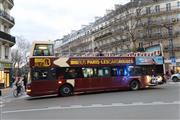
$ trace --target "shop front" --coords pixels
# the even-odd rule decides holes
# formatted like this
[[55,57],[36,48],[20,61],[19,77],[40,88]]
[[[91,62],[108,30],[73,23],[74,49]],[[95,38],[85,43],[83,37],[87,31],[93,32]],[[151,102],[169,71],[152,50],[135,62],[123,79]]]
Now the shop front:
[[11,83],[11,68],[12,64],[10,63],[4,63],[0,62],[0,88],[5,88],[10,87]]
[[177,62],[176,65],[176,70],[179,74],[180,72],[180,62]]
[[165,61],[165,65],[166,71],[170,70],[168,71],[173,70],[174,70],[176,74],[177,73],[180,72],[180,58],[178,58],[177,60],[176,58],[176,63],[174,64],[173,65],[171,60],[167,60]]

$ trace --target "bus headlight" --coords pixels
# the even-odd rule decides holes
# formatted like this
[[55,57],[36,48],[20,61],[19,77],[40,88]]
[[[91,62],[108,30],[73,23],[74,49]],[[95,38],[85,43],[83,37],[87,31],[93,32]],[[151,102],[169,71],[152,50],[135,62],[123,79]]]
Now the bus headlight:
[[163,79],[162,76],[157,76],[156,78],[158,82],[162,82]]
[[147,83],[151,83],[150,82],[152,78],[152,77],[148,75],[149,76],[146,76]]
[[26,91],[27,93],[31,92],[31,89],[27,89]]

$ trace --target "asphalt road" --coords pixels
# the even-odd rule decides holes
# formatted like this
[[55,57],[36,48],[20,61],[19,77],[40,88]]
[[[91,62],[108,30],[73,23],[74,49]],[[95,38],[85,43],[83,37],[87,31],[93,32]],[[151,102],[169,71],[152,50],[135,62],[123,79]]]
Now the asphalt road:
[[105,92],[88,94],[84,94],[76,95],[68,97],[58,97],[54,96],[42,98],[37,98],[23,97],[20,99],[14,99],[4,100],[6,101],[1,108],[1,120],[34,120],[45,119],[50,120],[57,119],[61,120],[62,119],[105,119],[115,119],[122,120],[126,119],[139,120],[151,119],[155,120],[160,119],[167,120],[180,119],[180,83],[168,83],[165,85],[159,86],[154,88],[135,91],[121,91]]

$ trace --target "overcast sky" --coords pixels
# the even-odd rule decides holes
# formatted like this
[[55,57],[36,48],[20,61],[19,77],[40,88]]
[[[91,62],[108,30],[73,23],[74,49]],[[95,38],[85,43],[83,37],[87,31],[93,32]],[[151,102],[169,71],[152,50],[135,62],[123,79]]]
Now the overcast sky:
[[15,25],[11,31],[11,34],[15,36],[22,36],[26,39],[31,41],[36,40],[56,40],[54,39],[62,38],[62,36],[67,34],[71,32],[71,30],[77,30],[81,28],[81,25],[88,25],[89,22],[93,22],[95,16],[103,16],[105,13],[106,9],[112,9],[114,8],[114,4],[124,4],[130,1],[131,0],[14,0],[15,5],[11,11],[11,15],[15,18]]

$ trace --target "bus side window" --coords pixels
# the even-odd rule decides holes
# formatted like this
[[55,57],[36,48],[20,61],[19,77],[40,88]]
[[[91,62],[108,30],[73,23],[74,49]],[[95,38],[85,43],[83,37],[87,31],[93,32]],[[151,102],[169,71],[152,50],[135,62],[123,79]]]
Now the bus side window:
[[82,68],[82,70],[84,78],[93,77],[94,75],[93,68]]
[[80,68],[72,67],[67,67],[66,69],[65,67],[64,74],[64,78],[68,79],[75,78],[81,78],[82,76],[82,72]]
[[111,70],[111,75],[114,76],[123,76],[124,72],[123,74],[124,71],[122,67],[113,67]]
[[101,67],[103,68],[98,68],[98,77],[109,77],[110,75],[110,68],[106,67]]
[[46,69],[37,69],[32,71],[33,80],[47,80],[48,78],[48,70]]

